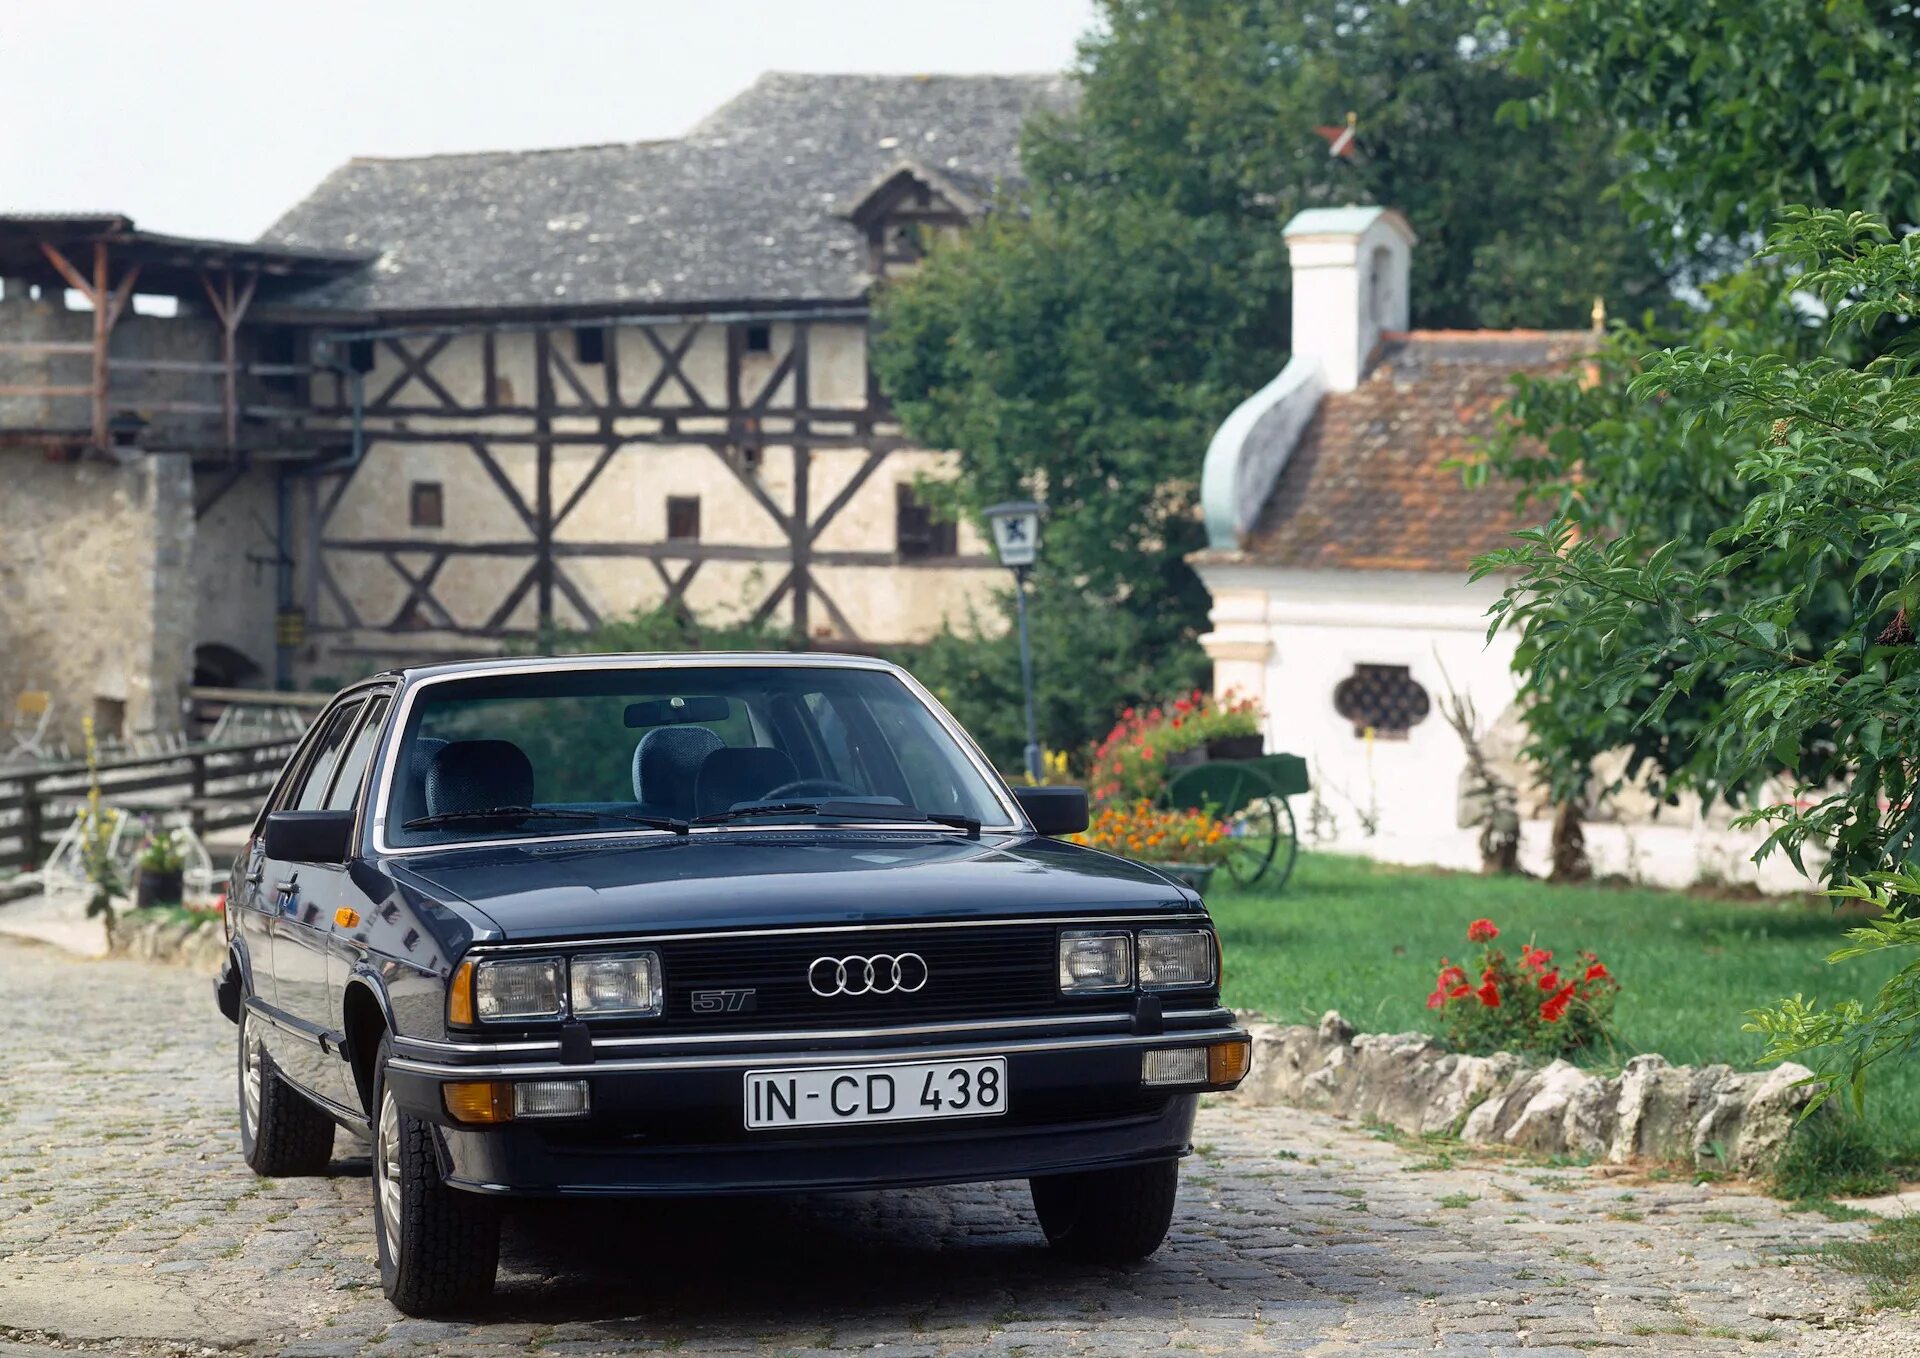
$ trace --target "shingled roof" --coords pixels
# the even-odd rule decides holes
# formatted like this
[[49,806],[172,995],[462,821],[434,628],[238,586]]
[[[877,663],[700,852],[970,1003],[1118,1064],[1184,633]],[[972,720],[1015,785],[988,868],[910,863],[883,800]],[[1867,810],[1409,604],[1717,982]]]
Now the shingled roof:
[[906,161],[983,190],[1018,175],[1017,136],[1031,112],[1069,105],[1073,87],[1061,76],[881,76],[769,74],[676,140],[538,151],[354,160],[337,170],[262,237],[275,245],[380,251],[369,270],[307,292],[302,304],[386,313],[515,308],[661,308],[858,301],[869,288],[865,237],[847,218],[863,190]]
[[1388,336],[1368,374],[1354,391],[1325,395],[1293,451],[1241,551],[1203,553],[1200,558],[1286,568],[1466,572],[1476,556],[1511,543],[1509,534],[1526,525],[1514,514],[1511,487],[1466,488],[1451,461],[1467,456],[1493,429],[1515,373],[1558,369],[1591,348],[1595,337],[1585,332],[1501,331],[1414,332]]

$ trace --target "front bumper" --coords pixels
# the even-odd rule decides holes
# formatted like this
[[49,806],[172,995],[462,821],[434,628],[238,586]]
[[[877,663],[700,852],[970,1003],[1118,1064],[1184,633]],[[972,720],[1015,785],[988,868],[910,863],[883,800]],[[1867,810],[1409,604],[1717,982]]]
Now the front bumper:
[[[1160,1161],[1187,1153],[1198,1093],[1232,1086],[1142,1087],[1142,1052],[1158,1048],[1187,1047],[1246,1037],[1222,1011],[1213,1011],[1208,1021],[1150,1036],[1119,1032],[1037,1036],[1030,1030],[1000,1040],[971,1034],[966,1041],[907,1045],[864,1041],[811,1048],[620,1054],[578,1065],[552,1060],[449,1059],[449,1050],[396,1056],[388,1065],[388,1083],[405,1111],[435,1125],[447,1182],[475,1192],[533,1195],[698,1195],[843,1190],[1017,1178]],[[998,1117],[750,1131],[743,1127],[743,1083],[746,1070],[972,1058],[1001,1055],[1007,1062],[1007,1112]],[[448,1080],[586,1079],[592,1111],[583,1118],[465,1127],[448,1114],[441,1088]]]

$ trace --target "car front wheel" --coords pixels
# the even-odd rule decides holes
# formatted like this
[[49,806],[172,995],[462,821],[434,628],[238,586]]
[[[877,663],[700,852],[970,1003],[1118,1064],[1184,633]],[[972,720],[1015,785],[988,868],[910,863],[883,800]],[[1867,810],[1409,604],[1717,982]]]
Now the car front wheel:
[[1135,1262],[1153,1254],[1163,1241],[1171,1223],[1178,1183],[1179,1162],[1171,1160],[1141,1166],[1034,1178],[1029,1182],[1036,1213],[1050,1245],[1061,1254],[1077,1260],[1115,1265]]
[[269,1178],[323,1174],[330,1161],[336,1129],[332,1119],[291,1087],[279,1073],[261,1038],[260,1023],[242,1006],[238,1026],[238,1077],[239,1109],[243,1158],[256,1173]]
[[411,1316],[432,1316],[471,1307],[491,1293],[497,1268],[500,1222],[497,1204],[485,1197],[447,1187],[440,1175],[430,1125],[401,1110],[386,1079],[391,1040],[382,1037],[376,1063],[373,1159],[374,1212],[382,1287],[392,1305]]

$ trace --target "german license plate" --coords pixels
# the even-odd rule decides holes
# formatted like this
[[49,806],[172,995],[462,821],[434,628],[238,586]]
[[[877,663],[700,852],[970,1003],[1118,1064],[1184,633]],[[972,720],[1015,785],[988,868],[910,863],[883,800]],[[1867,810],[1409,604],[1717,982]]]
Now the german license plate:
[[748,1071],[744,1081],[745,1125],[749,1130],[810,1126],[913,1121],[1001,1115],[1006,1110],[1006,1059],[994,1057],[960,1061],[935,1061]]

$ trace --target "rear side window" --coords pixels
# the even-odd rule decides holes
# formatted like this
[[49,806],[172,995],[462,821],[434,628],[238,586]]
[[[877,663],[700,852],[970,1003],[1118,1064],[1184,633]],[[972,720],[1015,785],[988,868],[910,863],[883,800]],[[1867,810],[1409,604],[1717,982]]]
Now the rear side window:
[[364,704],[357,701],[342,706],[330,716],[296,788],[291,791],[289,803],[292,809],[309,810],[321,809],[333,774],[337,767],[354,722]]
[[351,810],[354,806],[378,736],[389,700],[384,694],[371,699],[367,705],[367,714],[354,736],[344,758],[340,761],[337,774],[323,805],[329,810]]

